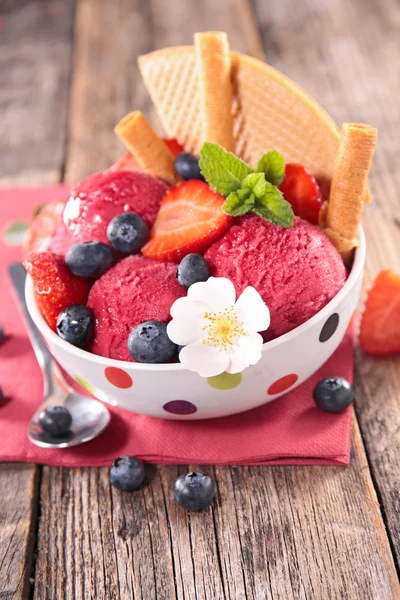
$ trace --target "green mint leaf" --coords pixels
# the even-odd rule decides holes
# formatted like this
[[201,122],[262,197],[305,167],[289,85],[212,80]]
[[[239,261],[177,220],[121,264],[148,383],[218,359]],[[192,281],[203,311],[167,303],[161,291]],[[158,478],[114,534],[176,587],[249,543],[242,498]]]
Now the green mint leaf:
[[263,155],[258,163],[257,168],[257,173],[264,173],[265,179],[272,184],[276,186],[280,185],[284,177],[285,168],[283,156],[279,152],[275,151],[270,151]]
[[[227,198],[223,206],[223,210],[227,213],[235,217],[241,216],[251,211],[254,207],[256,199],[254,194],[247,190],[240,190],[237,192],[232,192]],[[242,193],[246,191],[246,195]]]
[[24,221],[14,221],[7,226],[3,231],[3,238],[5,242],[10,245],[18,245],[22,244],[23,238],[25,233],[29,227],[29,223]]
[[241,187],[243,189],[248,189],[252,191],[257,198],[262,198],[267,192],[267,183],[263,173],[252,173],[247,175],[242,182]]
[[253,171],[248,165],[232,153],[227,151],[216,143],[205,142],[200,152],[199,166],[204,177],[211,188],[226,197],[231,193],[236,191],[241,188],[241,184],[244,178]]
[[257,199],[253,211],[254,212],[263,218],[270,221],[275,224],[285,227],[289,227],[293,225],[294,215],[291,205],[284,199],[282,194],[276,187],[271,184],[267,183],[267,192],[262,199]]
[[36,206],[33,211],[33,218],[36,218],[38,216],[45,206],[45,204],[43,203]]

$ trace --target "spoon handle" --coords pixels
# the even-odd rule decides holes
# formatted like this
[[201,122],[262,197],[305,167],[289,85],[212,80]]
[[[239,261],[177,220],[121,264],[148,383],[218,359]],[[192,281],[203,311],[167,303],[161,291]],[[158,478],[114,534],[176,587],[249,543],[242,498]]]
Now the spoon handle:
[[26,272],[23,266],[19,261],[8,266],[8,272],[15,291],[19,306],[24,316],[27,327],[27,332],[36,357],[43,374],[44,384],[44,397],[48,396],[52,394],[56,386],[55,378],[55,362],[38,329],[30,316],[25,298],[25,290]]

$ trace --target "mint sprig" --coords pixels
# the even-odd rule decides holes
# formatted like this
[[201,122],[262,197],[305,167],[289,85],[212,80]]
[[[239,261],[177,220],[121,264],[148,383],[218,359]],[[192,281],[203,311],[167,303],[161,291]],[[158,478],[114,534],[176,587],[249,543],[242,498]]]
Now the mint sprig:
[[223,209],[226,213],[236,217],[252,212],[267,220],[284,227],[293,226],[294,214],[291,206],[284,198],[278,187],[284,176],[284,159],[278,151],[272,151],[264,154],[258,163],[257,173],[243,161],[217,144],[205,142],[201,150],[199,163],[202,174],[212,189],[226,197]]

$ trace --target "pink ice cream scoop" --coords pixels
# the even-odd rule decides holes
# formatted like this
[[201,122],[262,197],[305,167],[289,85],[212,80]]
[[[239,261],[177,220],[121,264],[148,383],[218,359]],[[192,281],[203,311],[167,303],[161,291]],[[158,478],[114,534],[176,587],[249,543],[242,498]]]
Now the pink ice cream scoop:
[[228,277],[234,284],[238,295],[248,286],[253,286],[260,294],[270,310],[271,318],[271,325],[264,335],[264,340],[270,340],[290,331],[308,320],[325,306],[337,293],[346,282],[347,272],[340,256],[323,232],[319,228],[300,218],[295,218],[293,227],[285,228],[273,224],[256,216],[247,216],[239,219],[223,237],[212,245],[205,254],[212,275],[216,277]]
[[140,216],[150,228],[153,224],[158,212],[161,200],[167,189],[167,185],[161,180],[142,172],[132,172],[124,170],[98,172],[87,177],[74,187],[64,210],[63,219],[66,230],[65,235],[68,243],[72,244],[88,241],[97,241],[108,243],[106,233],[109,222],[116,216],[125,212],[133,212]]
[[155,261],[138,255],[128,257],[107,271],[93,286],[89,294],[88,305],[93,311],[96,319],[95,334],[91,349],[92,352],[101,356],[128,361],[132,361],[127,348],[128,337],[131,331],[136,325],[149,320],[158,320],[166,322],[170,320],[170,309],[175,300],[186,294],[186,289],[177,282],[176,277],[177,266],[171,262]]

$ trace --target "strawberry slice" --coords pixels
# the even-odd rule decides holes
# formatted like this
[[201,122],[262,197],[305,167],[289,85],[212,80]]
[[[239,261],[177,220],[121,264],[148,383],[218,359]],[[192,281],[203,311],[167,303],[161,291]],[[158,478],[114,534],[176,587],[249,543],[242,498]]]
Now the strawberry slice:
[[[123,170],[140,171],[142,170],[140,166],[134,158],[131,153],[127,152],[116,161],[110,168],[110,170]],[[170,150],[175,157],[184,151],[183,146],[174,138],[167,139],[163,139],[164,142]]]
[[147,258],[167,259],[178,262],[189,253],[202,253],[227,230],[234,219],[221,209],[226,199],[221,195],[211,190],[207,183],[197,180],[188,180],[170,188],[163,197],[158,215],[151,232],[150,240],[141,251]]
[[400,352],[400,275],[390,270],[383,270],[378,275],[369,293],[366,301],[364,311],[361,318],[359,339],[362,349],[368,353],[377,356],[386,356],[398,353]]
[[323,198],[319,187],[314,177],[308,169],[298,164],[285,164],[285,175],[283,180],[279,187],[284,197],[291,205],[296,216],[298,216],[314,224],[318,224],[319,212],[323,202]]
[[72,274],[65,265],[62,259],[48,252],[35,252],[30,254],[24,262],[24,266],[31,277],[33,281],[35,290],[36,300],[49,326],[55,331],[57,318],[61,310],[73,304],[86,304],[90,287],[86,281]]
[[60,218],[64,210],[65,202],[61,200],[54,200],[44,206],[40,212],[33,221],[25,235],[22,246],[22,255],[24,259],[32,252],[43,251],[48,249]]

